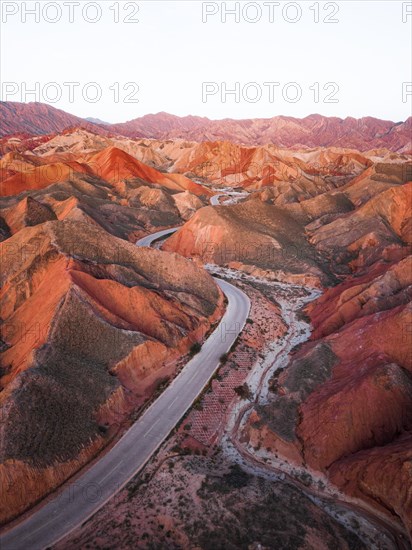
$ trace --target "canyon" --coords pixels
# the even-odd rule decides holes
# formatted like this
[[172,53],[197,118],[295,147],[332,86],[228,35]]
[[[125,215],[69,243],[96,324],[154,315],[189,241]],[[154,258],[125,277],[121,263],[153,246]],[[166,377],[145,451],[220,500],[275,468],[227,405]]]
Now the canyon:
[[[55,117],[53,107],[44,111],[44,121],[35,114],[39,106],[29,104],[38,125],[12,129],[1,139],[0,180],[0,245],[2,262],[0,408],[0,481],[5,490],[0,519],[5,524],[38,502],[106,451],[176,375],[221,319],[226,307],[225,297],[212,275],[238,286],[251,300],[249,318],[234,345],[221,359],[219,370],[186,416],[142,472],[88,522],[56,545],[61,549],[89,544],[125,548],[138,536],[139,548],[220,547],[270,548],[274,547],[407,548],[412,530],[411,474],[412,400],[411,354],[412,240],[412,167],[409,120],[399,125],[370,119],[340,121],[314,115],[299,122],[278,116],[262,131],[263,122],[210,121],[194,117],[182,120],[161,113],[122,125],[106,126]],[[135,247],[137,240],[173,228],[178,229],[153,247]]]

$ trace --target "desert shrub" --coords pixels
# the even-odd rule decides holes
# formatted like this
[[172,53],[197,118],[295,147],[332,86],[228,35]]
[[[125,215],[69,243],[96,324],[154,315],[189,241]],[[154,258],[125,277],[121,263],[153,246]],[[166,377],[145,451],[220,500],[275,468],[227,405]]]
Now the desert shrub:
[[250,399],[252,395],[251,392],[251,391],[247,383],[245,382],[243,385],[235,387],[234,390],[237,395],[244,399]]
[[189,352],[191,356],[193,356],[200,352],[200,351],[202,347],[200,343],[198,342],[194,342],[191,347]]
[[220,356],[220,361],[223,366],[226,362],[227,362],[229,354],[227,353],[225,353]]

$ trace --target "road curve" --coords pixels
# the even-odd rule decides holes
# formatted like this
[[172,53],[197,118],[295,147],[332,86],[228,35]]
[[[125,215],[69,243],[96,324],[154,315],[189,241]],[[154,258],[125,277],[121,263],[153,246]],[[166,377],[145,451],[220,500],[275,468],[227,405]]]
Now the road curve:
[[[176,227],[156,232],[146,236],[138,240],[135,244],[138,246],[143,246],[150,247],[154,241],[158,240],[171,234],[177,231],[181,227]],[[225,194],[214,194],[210,199],[210,204],[215,206],[216,205],[220,205],[220,200],[219,202],[220,197],[225,196]]]
[[213,195],[210,199],[210,204],[216,206],[216,205],[220,205],[220,200],[219,202],[220,197],[225,196],[225,194],[215,194],[217,195]]
[[175,227],[154,233],[140,239],[135,243],[138,246],[143,246],[150,247],[154,241],[167,236],[175,232],[179,229],[179,227]]
[[[250,305],[249,298],[239,289],[223,280],[214,278],[228,299],[227,309],[218,326],[203,345],[201,351],[187,363],[183,369],[163,392],[113,447],[82,475],[73,482],[68,482],[60,493],[30,516],[0,537],[0,550],[39,550],[50,546],[63,538],[93,515],[140,471],[170,433],[203,390],[218,367],[221,355],[229,350],[244,326],[249,313]],[[148,246],[154,241],[178,228],[162,231],[140,240],[135,244]]]

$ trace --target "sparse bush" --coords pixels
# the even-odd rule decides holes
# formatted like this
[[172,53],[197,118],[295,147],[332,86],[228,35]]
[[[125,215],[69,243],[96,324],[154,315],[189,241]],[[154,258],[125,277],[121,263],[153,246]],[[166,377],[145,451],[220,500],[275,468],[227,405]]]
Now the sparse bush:
[[194,342],[191,347],[189,352],[191,356],[193,356],[199,353],[202,347],[200,343],[198,342]]
[[220,356],[220,361],[223,366],[226,362],[227,362],[229,354],[227,353],[225,353]]
[[243,385],[235,387],[234,390],[237,395],[244,399],[250,399],[252,396],[251,391],[247,383],[245,382]]
[[199,399],[194,403],[193,407],[195,410],[202,411],[203,409],[203,405],[201,401],[201,399]]

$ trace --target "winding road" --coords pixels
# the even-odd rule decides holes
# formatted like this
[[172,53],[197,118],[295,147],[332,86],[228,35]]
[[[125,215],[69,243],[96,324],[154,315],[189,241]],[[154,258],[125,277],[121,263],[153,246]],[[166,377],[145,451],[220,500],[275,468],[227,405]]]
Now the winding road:
[[[221,355],[228,351],[243,328],[249,313],[250,305],[249,298],[238,288],[218,278],[214,278],[228,299],[227,308],[219,324],[203,345],[200,352],[190,360],[164,391],[111,449],[79,477],[75,481],[66,483],[63,489],[52,499],[0,537],[0,550],[39,550],[48,547],[62,539],[93,515],[140,471],[172,431],[206,386],[218,367]],[[178,229],[174,228],[153,234],[138,241],[137,246],[149,246],[155,241]]]
[[210,199],[210,203],[213,207],[214,206],[220,205],[220,201],[219,200],[221,196],[224,196],[224,194],[215,194],[217,195],[213,195]]
[[158,240],[167,236],[175,232],[180,228],[178,227],[174,227],[176,228],[172,228],[160,231],[142,238],[135,243],[137,246],[144,247],[144,246],[149,247],[153,244],[154,241]]

